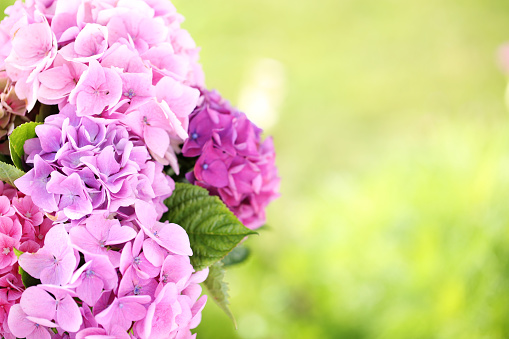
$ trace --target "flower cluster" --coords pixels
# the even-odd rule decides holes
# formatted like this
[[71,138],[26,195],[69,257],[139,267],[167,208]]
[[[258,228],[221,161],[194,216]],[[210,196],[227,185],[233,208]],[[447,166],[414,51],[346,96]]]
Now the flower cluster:
[[267,137],[262,143],[261,136],[262,130],[257,127],[247,118],[245,114],[231,107],[227,101],[221,98],[217,92],[202,90],[201,94],[200,103],[191,115],[189,129],[189,138],[185,141],[182,152],[185,157],[198,157],[193,171],[186,174],[187,179],[192,183],[208,189],[211,194],[218,195],[232,211],[247,227],[254,229],[263,225],[265,221],[265,207],[278,196],[279,179],[275,162],[275,154],[272,139]]
[[31,110],[38,101],[44,104],[58,104],[61,110],[68,105],[74,106],[78,116],[100,116],[106,118],[122,119],[130,126],[132,131],[144,140],[152,156],[165,166],[169,164],[178,172],[174,148],[187,137],[188,116],[196,105],[199,93],[193,86],[202,85],[203,77],[198,61],[198,50],[188,33],[180,27],[181,17],[170,2],[163,0],[130,0],[52,1],[32,0],[25,3],[19,1],[5,12],[10,15],[0,24],[0,39],[7,43],[0,51],[8,78],[15,83],[16,95],[27,102],[27,110]]
[[[9,113],[22,116],[39,103],[58,106],[58,114],[50,116],[35,130],[37,137],[24,143],[25,162],[33,167],[15,183],[20,192],[14,190],[13,207],[19,204],[21,218],[31,215],[32,233],[40,240],[24,245],[26,220],[3,229],[4,255],[1,263],[10,275],[1,284],[11,284],[17,292],[5,303],[1,333],[4,338],[25,337],[50,338],[104,336],[123,338],[191,338],[190,330],[198,325],[206,298],[198,284],[207,277],[208,271],[194,272],[189,258],[192,252],[187,234],[180,225],[159,221],[166,208],[162,202],[173,192],[174,181],[164,173],[164,166],[169,165],[178,173],[177,148],[188,136],[189,115],[196,106],[203,77],[198,62],[198,50],[187,32],[180,28],[181,17],[166,0],[92,0],[54,1],[31,0],[24,2],[19,1],[5,11],[9,16],[0,23],[0,40],[4,43],[0,49],[0,67],[5,69],[6,81],[2,103]],[[40,282],[25,289],[16,270],[18,264],[24,272]],[[14,248],[24,252],[18,259],[13,253]],[[27,105],[18,105],[19,99]]]
[[[52,226],[53,222],[49,218],[45,217],[43,211],[33,203],[31,197],[25,195],[8,185],[0,182],[0,324],[5,324],[11,307],[19,302],[24,288],[18,270],[17,257],[14,249],[21,251],[30,251],[34,252],[40,249],[43,245],[45,240],[45,236]],[[3,333],[1,326],[0,327],[0,333]]]
[[[40,280],[40,284],[29,287],[21,293],[21,285],[17,290],[18,303],[11,305],[2,333],[5,338],[18,337],[50,338],[51,328],[57,329],[58,335],[52,338],[63,338],[67,335],[84,338],[90,335],[102,335],[129,339],[128,330],[138,338],[191,338],[190,329],[196,327],[200,320],[200,313],[206,302],[206,295],[199,298],[202,288],[197,284],[207,278],[207,270],[195,273],[188,257],[191,250],[185,240],[187,236],[178,225],[157,223],[154,216],[146,215],[143,211],[147,206],[140,203],[136,210],[145,224],[153,223],[151,230],[144,227],[136,233],[135,228],[100,214],[91,215],[83,225],[72,227],[68,233],[64,224],[58,224],[50,228],[40,249],[32,253],[23,253],[19,258],[19,265],[31,276]],[[162,235],[157,236],[155,229]]]
[[[215,93],[205,90],[202,70],[198,62],[198,49],[189,34],[179,26],[183,19],[168,0],[19,0],[6,10],[7,17],[0,23],[0,154],[10,150],[15,167],[0,160],[2,180],[14,181],[15,188],[0,182],[0,338],[196,338],[191,332],[199,323],[206,299],[199,284],[208,278],[209,268],[195,271],[190,259],[193,253],[188,235],[183,227],[171,222],[165,200],[179,192],[169,172],[179,177],[179,154],[196,159],[193,172],[185,174],[188,180],[220,197],[248,228],[257,228],[265,222],[264,209],[276,196],[279,184],[272,139],[260,140],[262,131]],[[235,247],[236,243],[223,252],[213,254],[220,259]],[[213,228],[207,221],[200,221],[200,227]],[[45,117],[44,122],[15,126],[28,121],[41,121]],[[221,205],[221,210],[236,221]]]
[[27,140],[25,144],[25,152],[28,156],[27,163],[33,163],[33,168],[24,176],[16,181],[17,187],[24,193],[31,196],[36,204],[51,213],[55,212],[57,220],[73,220],[73,224],[78,224],[79,220],[95,211],[100,210],[123,220],[132,220],[134,212],[133,205],[138,200],[149,202],[159,218],[166,209],[162,201],[171,195],[174,185],[173,181],[163,173],[163,165],[152,160],[146,146],[138,136],[129,133],[126,127],[115,119],[95,119],[88,116],[80,117],[72,109],[63,109],[59,114],[48,117],[44,124],[36,127],[37,138]]

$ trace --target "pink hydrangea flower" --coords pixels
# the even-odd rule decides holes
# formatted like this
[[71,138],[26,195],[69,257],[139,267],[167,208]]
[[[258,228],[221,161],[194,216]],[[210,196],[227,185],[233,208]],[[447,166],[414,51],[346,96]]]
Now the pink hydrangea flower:
[[215,92],[202,90],[201,104],[197,107],[191,116],[189,128],[189,138],[185,141],[182,151],[184,156],[191,157],[198,157],[193,171],[185,175],[190,182],[208,189],[211,194],[218,195],[232,211],[247,227],[254,229],[263,225],[265,221],[265,207],[279,195],[279,179],[275,162],[275,154],[272,139],[268,138],[262,141],[261,136],[261,130],[248,120],[244,114],[234,109]]
[[25,253],[20,256],[19,263],[22,268],[33,277],[40,279],[43,284],[64,285],[68,283],[77,265],[77,261],[70,240],[69,236],[63,225],[57,225],[50,229],[45,239],[44,246],[35,253]]
[[112,107],[118,103],[122,95],[122,81],[118,73],[112,69],[104,68],[95,60],[90,60],[88,69],[82,75],[76,86],[71,92],[69,98],[69,102],[77,107],[77,115],[80,116],[101,114],[105,108]]
[[32,338],[51,339],[50,328],[57,326],[56,324],[46,319],[28,316],[19,304],[12,306],[9,312],[8,321],[9,330],[18,338]]

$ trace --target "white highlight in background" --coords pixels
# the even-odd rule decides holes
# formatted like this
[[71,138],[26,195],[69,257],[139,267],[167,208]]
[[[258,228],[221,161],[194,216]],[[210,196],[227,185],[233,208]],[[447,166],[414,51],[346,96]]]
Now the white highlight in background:
[[256,339],[266,337],[268,333],[267,323],[263,317],[256,313],[250,313],[241,317],[239,321],[239,325],[238,330],[240,337],[247,339]]
[[282,63],[274,59],[267,58],[263,58],[255,61],[253,65],[248,71],[245,77],[244,83],[240,90],[238,104],[239,109],[245,113],[255,124],[265,130],[269,129],[277,123],[279,114],[280,107],[284,99],[286,88],[286,76],[284,67]]

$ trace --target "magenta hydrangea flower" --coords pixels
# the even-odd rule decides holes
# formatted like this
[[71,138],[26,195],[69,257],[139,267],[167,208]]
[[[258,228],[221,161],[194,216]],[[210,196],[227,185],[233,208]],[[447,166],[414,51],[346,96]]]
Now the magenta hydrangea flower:
[[261,136],[261,130],[257,127],[242,113],[231,107],[229,103],[220,97],[218,93],[202,90],[201,103],[194,111],[191,116],[189,128],[189,138],[185,141],[182,151],[185,157],[198,157],[193,171],[188,173],[186,177],[190,182],[208,189],[211,194],[218,195],[232,211],[247,227],[254,229],[263,225],[265,221],[265,209],[268,204],[279,195],[279,179],[275,162],[275,154],[272,139],[268,138],[262,141]]

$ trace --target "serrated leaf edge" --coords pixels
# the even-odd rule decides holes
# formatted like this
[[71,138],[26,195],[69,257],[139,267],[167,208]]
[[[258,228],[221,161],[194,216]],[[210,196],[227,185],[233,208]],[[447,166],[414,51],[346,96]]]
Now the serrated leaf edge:
[[[216,304],[219,306],[232,321],[234,325],[235,329],[237,329],[237,323],[235,318],[229,307],[229,296],[228,292],[229,290],[228,283],[224,279],[226,271],[224,267],[222,262],[218,262],[211,266],[209,271],[209,275],[203,284]],[[219,283],[220,290],[212,289]],[[221,293],[221,295],[217,295],[215,292]],[[219,298],[223,299],[221,302]],[[210,280],[211,277],[214,280]]]
[[[206,242],[202,242],[198,248],[192,246],[194,255],[190,258],[193,266],[196,270],[200,270],[204,268],[212,265],[220,261],[234,249],[246,236],[258,233],[245,227],[220,199],[216,196],[211,196],[207,190],[201,187],[190,184],[182,183],[176,183],[171,199],[171,206],[167,204],[170,209],[165,215],[165,219],[179,224],[184,227],[191,241],[201,236],[212,237],[227,237],[226,242],[228,245],[224,249],[212,246]],[[234,218],[237,222],[227,222],[220,227],[226,229],[233,227],[243,226],[243,228],[230,233],[223,233],[195,231],[195,228],[205,224],[213,225],[222,220],[220,219]],[[214,211],[208,212],[213,209]]]
[[[14,181],[19,178],[25,174],[26,173],[12,165],[2,162],[0,162],[0,180],[4,181],[11,185],[11,186],[15,187]],[[8,170],[15,172],[15,174],[13,175],[9,174]]]
[[[9,149],[11,153],[11,158],[14,164],[18,169],[23,170],[23,160],[24,150],[23,148],[25,141],[32,138],[27,138],[24,140],[20,150],[16,149],[15,143],[11,142],[12,137],[14,137],[22,131],[27,128],[28,125],[35,125],[34,130],[35,133],[35,127],[42,124],[42,123],[31,121],[22,124],[16,127],[9,136]],[[20,151],[23,151],[21,155]]]

